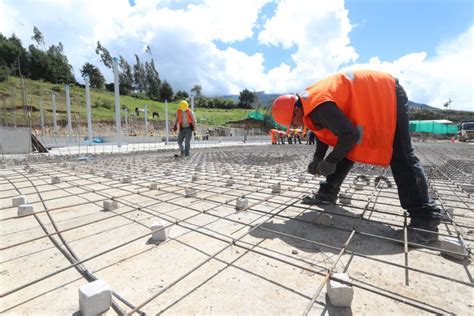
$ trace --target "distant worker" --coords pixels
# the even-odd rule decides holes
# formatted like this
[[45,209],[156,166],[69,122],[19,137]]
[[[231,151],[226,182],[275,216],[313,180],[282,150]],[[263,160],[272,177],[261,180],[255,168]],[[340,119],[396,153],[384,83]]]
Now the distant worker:
[[[321,184],[317,193],[302,200],[305,204],[332,204],[336,201],[341,185],[355,162],[377,165],[385,167],[390,165],[397,187],[401,205],[410,215],[408,241],[426,245],[437,240],[438,225],[442,216],[440,209],[429,196],[425,175],[422,167],[412,148],[409,134],[407,108],[408,99],[405,91],[396,78],[386,73],[368,70],[355,70],[336,74],[324,79],[309,87],[301,95],[283,95],[274,100],[272,111],[276,123],[286,126],[300,126],[304,124],[316,134],[318,141],[312,162],[308,166],[308,173],[326,176],[326,181]],[[335,148],[325,157],[329,145]],[[403,235],[398,230],[398,239]]]
[[281,130],[279,127],[278,131],[279,143],[283,145],[285,144],[286,133],[282,131]]
[[286,137],[288,141],[288,144],[292,144],[293,142],[293,134],[294,130],[289,128],[288,128],[286,133]]
[[277,141],[278,134],[278,130],[274,129],[271,129],[270,132],[271,139],[272,143],[272,145],[274,145],[278,144],[278,139]]
[[296,127],[293,131],[293,141],[295,145],[298,141],[298,144],[301,144],[301,130],[297,128]]
[[314,145],[315,143],[315,137],[316,139],[315,133],[310,130],[307,133],[307,144],[310,145]]
[[[189,104],[185,101],[181,101],[179,104],[175,121],[173,129],[175,132],[178,131],[178,136],[177,141],[180,149],[181,157],[185,157],[189,156],[190,152],[190,142],[194,131],[196,127],[196,120],[193,112],[189,108]],[[185,141],[185,145],[183,147],[183,141]]]

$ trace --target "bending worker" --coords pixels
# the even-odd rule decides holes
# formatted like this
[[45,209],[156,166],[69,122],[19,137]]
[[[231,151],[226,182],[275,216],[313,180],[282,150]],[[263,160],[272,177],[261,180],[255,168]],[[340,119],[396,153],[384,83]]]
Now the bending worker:
[[[177,140],[179,148],[181,153],[181,157],[185,157],[189,156],[190,152],[190,143],[192,136],[192,134],[196,127],[196,120],[193,112],[189,108],[189,104],[185,101],[181,101],[179,104],[175,121],[173,129],[175,132],[178,131],[178,136]],[[183,148],[183,141],[185,141],[185,144]]]
[[[395,78],[388,74],[369,70],[355,70],[336,74],[320,81],[309,87],[301,95],[283,95],[274,100],[272,111],[273,117],[278,124],[299,126],[304,125],[317,135],[317,145],[312,161],[308,166],[308,173],[326,176],[326,181],[321,183],[319,191],[312,196],[304,197],[303,204],[335,204],[341,185],[355,162],[384,166],[390,165],[397,187],[401,205],[410,215],[409,233],[410,242],[426,244],[437,240],[438,234],[410,229],[413,228],[437,232],[441,217],[440,210],[429,196],[425,175],[421,165],[413,150],[409,134],[407,107],[408,98],[405,91]],[[325,157],[328,146],[335,148]]]

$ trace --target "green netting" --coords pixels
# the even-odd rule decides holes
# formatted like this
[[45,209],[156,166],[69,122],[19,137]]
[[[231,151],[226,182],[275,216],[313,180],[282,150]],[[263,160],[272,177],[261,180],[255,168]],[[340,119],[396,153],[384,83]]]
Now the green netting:
[[248,118],[257,120],[261,121],[264,121],[265,119],[265,115],[262,113],[257,111],[253,111],[248,113]]
[[427,121],[410,121],[409,126],[410,132],[426,133],[437,134],[455,134],[458,132],[458,128],[456,124],[451,124],[443,123],[435,121],[425,120]]
[[272,127],[284,129],[285,127],[282,126],[276,123],[271,115],[267,115],[261,112],[257,111],[253,111],[248,113],[248,118],[260,121],[264,121],[267,126],[272,126]]

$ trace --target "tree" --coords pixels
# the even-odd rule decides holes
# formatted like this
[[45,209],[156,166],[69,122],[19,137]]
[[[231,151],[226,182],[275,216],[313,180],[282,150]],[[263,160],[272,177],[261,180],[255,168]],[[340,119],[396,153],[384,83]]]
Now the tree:
[[90,86],[93,88],[99,89],[103,89],[104,87],[105,79],[101,72],[100,72],[99,68],[90,63],[86,62],[82,67],[80,71],[81,74],[84,79],[87,75],[89,78]]
[[135,54],[136,63],[133,67],[133,72],[134,82],[136,89],[140,92],[141,92],[145,91],[146,87],[146,75],[144,66],[141,62],[138,56]]
[[[29,55],[26,49],[22,45],[21,40],[13,33],[10,38],[7,38],[0,33],[0,65],[4,65],[11,69],[11,73],[15,73],[19,74],[20,67],[23,75],[28,75],[29,71]],[[18,72],[15,71],[17,68]]]
[[178,90],[180,91],[176,92],[174,99],[175,101],[184,100],[185,100],[190,97],[189,96],[187,92],[186,91]]
[[132,69],[131,67],[125,59],[124,57],[120,56],[119,59],[119,64],[120,70],[119,75],[120,93],[124,95],[128,95],[133,89],[133,80]]
[[173,91],[171,86],[165,79],[161,85],[160,84],[159,91],[159,101],[172,100],[173,98]]
[[64,53],[64,48],[61,42],[59,42],[58,45],[53,45],[48,48],[47,55],[49,64],[47,78],[44,79],[54,83],[70,83],[75,81],[72,71],[72,66],[69,64],[67,56]]
[[255,102],[256,98],[255,93],[252,92],[247,89],[245,89],[241,91],[239,97],[239,105],[244,108],[252,108],[251,104]]
[[30,38],[33,40],[37,43],[38,48],[41,47],[42,47],[44,51],[45,47],[44,37],[40,30],[35,26],[34,25],[33,31],[34,35]]
[[97,42],[97,47],[95,51],[97,55],[99,55],[104,65],[108,68],[112,68],[113,64],[113,60],[109,52],[105,47],[101,45],[100,41]]
[[191,88],[191,93],[195,93],[193,94],[198,98],[202,96],[201,93],[202,93],[202,89],[201,85],[194,85],[192,89]]
[[145,70],[146,88],[147,96],[152,99],[156,100],[160,99],[160,89],[161,81],[159,77],[159,73],[157,71],[155,67],[154,61],[153,58],[150,62],[146,62],[145,65]]

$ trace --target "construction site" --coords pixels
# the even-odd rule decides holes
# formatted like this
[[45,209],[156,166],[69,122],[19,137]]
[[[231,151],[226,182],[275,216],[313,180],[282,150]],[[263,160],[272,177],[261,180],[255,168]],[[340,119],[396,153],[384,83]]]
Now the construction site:
[[[266,141],[194,143],[189,159],[175,159],[172,151],[158,144],[97,150],[64,149],[47,154],[3,155],[0,167],[1,251],[0,262],[0,313],[7,315],[78,315],[87,308],[93,314],[107,310],[106,314],[225,315],[340,315],[363,314],[473,314],[473,268],[470,250],[474,241],[473,191],[474,148],[472,144],[445,141],[413,142],[414,148],[424,167],[428,181],[430,195],[442,209],[444,216],[439,229],[439,243],[431,247],[416,245],[407,241],[407,215],[401,207],[391,169],[356,164],[344,182],[335,205],[311,206],[301,204],[302,197],[318,189],[322,177],[309,175],[306,170],[314,150],[312,145],[269,145],[268,136]],[[405,231],[403,240],[395,238],[395,231]]]

